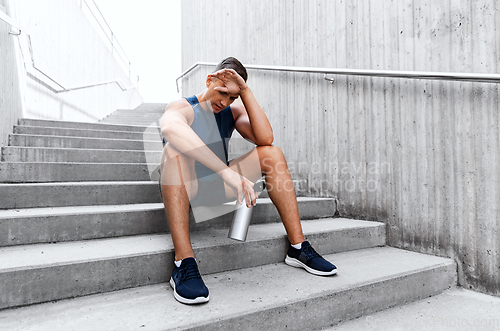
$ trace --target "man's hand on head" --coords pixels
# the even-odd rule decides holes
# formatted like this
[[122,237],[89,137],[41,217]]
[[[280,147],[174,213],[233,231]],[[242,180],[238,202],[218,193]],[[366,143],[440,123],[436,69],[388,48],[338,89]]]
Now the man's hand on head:
[[231,94],[240,94],[246,90],[247,86],[244,80],[235,70],[231,69],[222,69],[218,71],[209,75],[211,77],[221,80],[224,85],[225,86],[215,87],[214,90]]

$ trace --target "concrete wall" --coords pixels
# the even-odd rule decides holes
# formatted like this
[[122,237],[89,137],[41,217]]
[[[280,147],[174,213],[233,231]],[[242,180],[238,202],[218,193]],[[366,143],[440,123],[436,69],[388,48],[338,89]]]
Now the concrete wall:
[[[21,97],[17,58],[15,49],[16,43],[15,37],[9,36],[10,26],[4,22],[0,20],[0,108],[0,146],[7,145],[8,138],[7,134],[12,131],[12,127],[16,124],[18,118],[22,116],[22,101]],[[0,10],[8,14],[10,9],[5,0],[0,0]]]
[[[84,14],[80,7],[80,1],[54,0],[19,0],[13,1],[5,0],[9,5],[9,15],[18,21],[21,26],[30,34],[34,59],[36,67],[66,88],[70,88],[117,80],[127,87],[134,85],[128,78],[128,74],[123,71]],[[55,93],[61,88],[30,67],[30,59],[26,33],[19,37],[5,36],[6,24],[2,23],[2,38],[10,39],[6,46],[2,45],[11,58],[18,51],[17,63],[24,70],[23,58],[26,65],[26,70],[17,84],[12,73],[0,77],[1,84],[10,84],[21,96],[23,103],[22,112],[18,101],[12,100],[9,109],[2,109],[2,119],[6,111],[13,118],[26,117],[30,118],[96,122],[119,108],[134,108],[143,101],[136,89],[124,91],[116,84],[112,84],[63,93]],[[12,122],[2,126],[0,136],[5,137],[12,129]],[[15,72],[14,60],[10,59],[9,71]],[[8,95],[2,90],[2,98],[13,99]],[[18,44],[22,46],[22,53]]]
[[[281,146],[287,158],[300,195],[337,197],[341,215],[387,222],[389,245],[416,251],[455,258],[458,264],[460,284],[487,293],[500,295],[500,142],[499,85],[495,84],[336,76],[333,85],[316,74],[274,73],[252,70],[248,82],[269,117],[275,133],[275,144]],[[289,1],[285,0],[205,1],[184,0],[182,4],[182,34],[183,70],[196,61],[218,61],[227,56],[234,56],[249,64],[378,69],[500,73],[500,2],[493,0],[452,0],[444,2],[417,0]],[[204,77],[211,67],[195,70],[183,83],[183,95],[190,95],[203,88]]]

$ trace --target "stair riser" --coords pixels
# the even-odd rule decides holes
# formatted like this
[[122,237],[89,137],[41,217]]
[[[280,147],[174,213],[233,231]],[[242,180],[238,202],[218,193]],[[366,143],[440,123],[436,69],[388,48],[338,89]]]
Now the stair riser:
[[115,120],[136,121],[139,123],[147,123],[143,125],[146,126],[158,126],[161,116],[157,115],[149,116],[132,116],[120,115],[116,115],[114,116],[110,116],[100,121],[100,123],[102,123],[111,122]]
[[58,182],[108,181],[147,181],[149,180],[158,181],[159,177],[159,164],[154,164],[150,165],[144,164],[127,164],[119,163],[115,164],[101,163],[85,163],[81,164],[75,163],[0,163],[0,182],[7,183],[35,183]]
[[134,109],[118,109],[113,113],[111,115],[115,113],[123,113],[121,112],[128,113],[136,113],[134,114],[140,113],[138,114],[147,113],[160,113],[160,114],[164,113],[165,109],[166,109],[167,105],[166,103],[160,103],[158,104],[154,104],[142,105]]
[[16,147],[3,147],[3,162],[69,162],[92,163],[109,163],[110,159],[114,163],[160,163],[162,152],[129,151],[115,150],[87,149],[64,149],[42,148]]
[[23,270],[16,270],[0,274],[0,309],[52,301],[61,298],[70,298],[95,293],[99,293],[150,284],[160,283],[166,281],[166,265],[171,265],[174,257],[173,251],[146,256],[139,256],[122,259],[98,261],[69,265],[54,266],[50,268],[34,269],[29,271]]
[[127,118],[117,118],[112,117],[104,119],[100,122],[103,123],[107,123],[128,124],[143,125],[145,126],[156,125],[157,119],[155,118],[131,118],[133,117]]
[[107,123],[112,124],[112,123],[124,125],[133,125],[150,126],[152,122],[149,120],[126,119],[125,119],[106,119],[100,122],[103,123]]
[[161,140],[155,141],[129,140],[114,140],[94,138],[65,137],[45,136],[40,136],[20,135],[14,134],[10,136],[10,146],[39,147],[64,148],[102,149],[135,150],[160,151],[163,149]]
[[147,126],[127,125],[106,124],[98,123],[69,122],[61,121],[40,120],[32,119],[20,119],[18,122],[20,126],[39,126],[44,127],[67,128],[85,129],[96,130],[121,131],[138,132],[144,132],[147,128]]
[[40,185],[0,184],[0,209],[73,206],[110,205],[144,203],[157,203],[162,202],[160,195],[158,184],[153,182],[148,183],[136,183],[128,185],[123,183],[101,185],[97,184],[68,185],[63,183],[59,185],[52,185],[48,186]]
[[103,131],[83,129],[61,128],[33,127],[18,126],[14,128],[14,134],[37,135],[60,136],[83,137],[93,138],[112,139],[144,140],[161,140],[161,135],[157,130],[157,128],[153,128],[144,132],[135,132],[113,131]]
[[131,114],[123,113],[114,113],[103,119],[103,120],[116,118],[127,119],[136,120],[134,119],[143,120],[151,120],[151,122],[155,122],[159,120],[163,114],[159,113],[149,113],[135,114],[129,113]]
[[53,216],[27,217],[20,218],[0,219],[0,246],[10,246],[27,244],[48,243],[106,238],[133,235],[149,234],[167,232],[167,223],[164,208],[150,211],[109,213],[93,214],[84,214]]
[[[164,209],[162,205],[156,209],[136,211],[120,212],[83,213],[71,215],[45,216],[32,216],[9,218],[0,218],[0,247],[26,244],[47,243],[106,238],[113,237],[169,232]],[[299,213],[302,220],[312,219],[319,217],[332,217],[336,211],[334,200],[299,201]],[[276,222],[280,221],[279,215],[271,201],[256,204],[253,213],[252,224],[258,224]],[[198,223],[190,212],[190,230],[201,230],[209,228],[225,228],[229,229],[232,218],[232,213],[226,214],[209,221]]]
[[[207,274],[228,271],[274,263],[283,262],[285,256],[287,251],[289,242],[285,236],[278,238],[248,242],[244,245],[237,243],[226,245],[221,245],[207,249],[195,249],[195,253],[201,274]],[[360,249],[384,246],[386,244],[385,235],[385,226],[381,224],[377,227],[349,229],[345,229],[338,231],[327,231],[319,233],[306,234],[306,239],[314,243],[314,248],[323,255],[343,252]]]
[[[154,109],[145,109],[140,111],[140,114],[160,114],[160,115],[164,113],[166,106],[165,107]],[[118,109],[113,113],[109,115],[118,114],[137,114],[138,112],[137,110],[125,109]]]
[[[134,109],[129,111],[136,111],[134,112],[141,111],[153,110],[156,111],[164,111],[168,103],[143,103]],[[124,109],[119,109],[120,111]]]
[[149,111],[137,113],[136,111],[118,110],[108,116],[104,118],[107,118],[117,116],[124,116],[133,117],[137,116],[138,118],[143,117],[153,117],[157,119],[161,118],[162,114],[163,115],[164,111]]
[[[158,253],[64,265],[56,265],[40,268],[6,271],[0,274],[0,309],[55,300],[111,291],[163,282],[167,282],[171,274],[174,256],[172,248]],[[278,238],[242,243],[238,242],[223,244],[213,247],[194,248],[201,274],[207,274],[273,263],[282,262],[286,253],[287,242],[284,235]],[[314,239],[315,246],[325,254],[335,253],[360,248],[380,246],[385,244],[385,226],[366,228],[366,237],[359,237],[360,229],[346,229],[338,231],[324,232],[320,234],[307,236]],[[342,240],[346,241],[348,246],[337,244]],[[261,254],[264,246],[267,254]]]
[[399,305],[403,305],[438,294],[451,287],[455,286],[456,280],[455,266],[452,262],[443,266],[394,278],[381,280],[352,289],[331,293],[325,293],[320,296],[309,298],[282,306],[262,311],[230,318],[184,329],[205,331],[236,330],[318,330],[356,318],[369,315],[382,310]]

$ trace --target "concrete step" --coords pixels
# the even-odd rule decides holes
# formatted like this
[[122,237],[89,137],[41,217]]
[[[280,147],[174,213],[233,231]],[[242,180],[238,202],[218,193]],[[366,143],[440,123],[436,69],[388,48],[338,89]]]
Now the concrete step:
[[124,122],[131,123],[137,123],[137,124],[149,126],[150,125],[155,126],[157,121],[159,121],[160,117],[161,116],[110,116],[99,122],[104,123],[120,123]]
[[112,131],[104,130],[77,129],[75,128],[55,128],[35,126],[15,126],[13,132],[15,134],[32,135],[68,136],[75,137],[100,138],[111,139],[145,140],[161,140],[162,138],[161,134],[157,128],[148,129],[143,132]]
[[122,125],[135,125],[133,124],[144,126],[150,126],[153,122],[152,120],[148,120],[128,119],[117,119],[111,118],[109,119],[105,119],[100,122],[101,123],[119,124]]
[[152,203],[157,203],[162,202],[158,183],[148,181],[138,182],[127,181],[123,182],[76,182],[54,183],[8,184],[0,184],[0,209],[38,208],[49,207],[74,206],[109,205]]
[[20,126],[38,126],[45,127],[68,128],[96,130],[119,131],[140,132],[144,132],[148,128],[147,126],[131,125],[106,124],[100,123],[77,122],[63,121],[48,120],[30,119],[20,119],[18,122]]
[[[84,240],[169,232],[163,203],[153,203],[149,204],[110,205],[96,206],[80,206],[40,208],[0,210],[0,246],[12,246],[16,245]],[[332,217],[337,209],[334,199],[316,198],[302,198],[298,197],[299,214],[302,220],[324,217]],[[258,224],[280,222],[279,214],[270,199],[259,199],[253,211],[252,224]],[[229,228],[234,208],[234,204],[228,204],[227,213],[208,221],[197,223],[192,213],[190,213],[190,230],[203,230],[209,228]]]
[[393,308],[347,322],[325,330],[330,331],[373,331],[377,330],[396,331],[404,330],[411,331],[449,331],[456,330],[483,331],[500,330],[500,298],[458,288],[452,288],[440,294],[430,298],[426,298],[410,304]]
[[118,110],[104,118],[116,117],[114,116],[133,117],[143,117],[154,118],[159,119],[164,113],[164,111],[153,111],[141,112],[139,113],[135,111],[125,110]]
[[[318,330],[357,317],[438,294],[455,285],[455,266],[452,260],[385,247],[340,253],[325,256],[339,267],[338,275],[331,277],[321,277],[308,274],[303,270],[290,267],[282,262],[232,271],[208,274],[204,266],[204,257],[198,258],[205,283],[210,291],[210,302],[196,307],[181,304],[175,301],[172,290],[166,283],[44,304],[0,311],[0,321],[6,330],[47,331],[56,329],[75,330],[218,330]],[[284,258],[284,251],[280,251],[280,259]],[[161,261],[168,264],[172,261]]]
[[111,114],[104,118],[105,119],[113,118],[134,119],[151,119],[158,120],[164,114],[159,112],[151,113],[122,113],[117,111]]
[[116,111],[109,115],[110,116],[114,114],[163,114],[166,108],[166,104],[162,108],[148,109],[117,109]]
[[150,180],[158,182],[159,178],[159,163],[153,164],[125,163],[54,163],[8,162],[2,162],[0,165],[0,182],[7,183],[32,183],[55,182],[108,181],[146,181]]
[[160,163],[162,151],[120,150],[94,149],[84,149],[29,147],[9,146],[3,148],[1,161],[6,162],[68,162],[91,163],[107,163],[111,160],[115,163]]
[[[171,273],[173,264],[173,245],[170,235],[151,235],[51,244],[28,245],[0,248],[0,309],[5,308],[112,291],[127,288],[148,285],[167,281]],[[194,251],[198,261],[201,273],[207,274],[258,266],[283,261],[287,247],[287,242],[284,227],[279,223],[251,225],[246,242],[235,241],[227,238],[228,229],[209,228],[203,231],[196,231],[191,233]],[[320,253],[326,254],[385,245],[385,224],[344,219],[323,219],[302,222],[304,234]]]
[[13,134],[9,136],[9,146],[41,147],[64,148],[104,149],[137,150],[159,151],[163,149],[162,140],[143,140],[115,139],[89,138],[56,136],[36,135]]
[[140,111],[159,111],[163,112],[165,109],[168,103],[143,103],[131,111],[135,112]]

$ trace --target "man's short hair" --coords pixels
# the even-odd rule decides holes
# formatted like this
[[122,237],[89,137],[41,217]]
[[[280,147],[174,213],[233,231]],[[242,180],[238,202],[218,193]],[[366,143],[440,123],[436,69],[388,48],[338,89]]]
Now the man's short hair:
[[242,64],[240,61],[233,57],[227,57],[219,63],[216,67],[214,72],[218,71],[222,69],[232,69],[236,71],[244,80],[246,82],[248,77],[246,69]]

